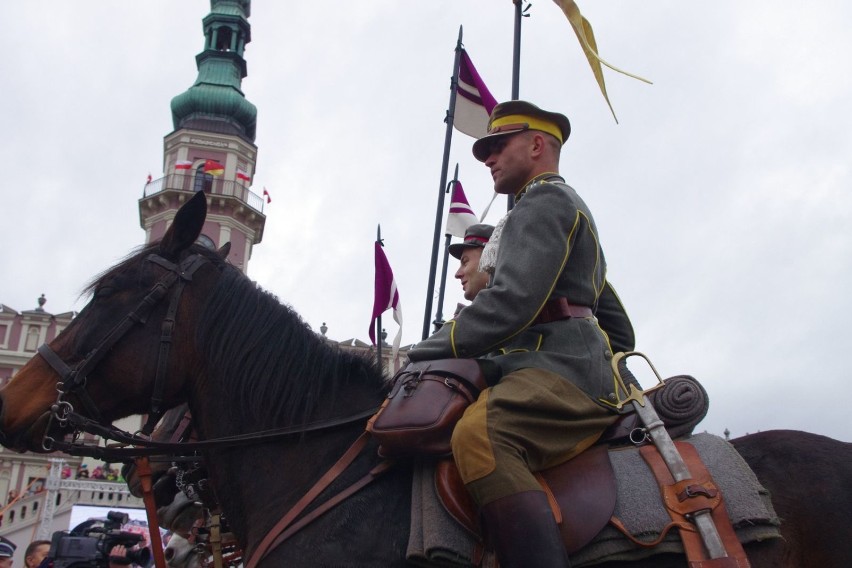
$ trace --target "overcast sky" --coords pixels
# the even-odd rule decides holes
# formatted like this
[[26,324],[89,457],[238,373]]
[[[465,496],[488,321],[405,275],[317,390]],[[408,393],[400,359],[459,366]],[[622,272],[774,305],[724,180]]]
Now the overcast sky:
[[[840,0],[799,5],[767,1],[580,0],[580,8],[593,25],[602,58],[653,81],[652,86],[605,71],[610,97],[620,124],[614,122],[566,19],[552,1],[535,1],[523,23],[520,97],[569,115],[574,130],[563,151],[561,171],[594,211],[610,272],[637,331],[637,348],[648,355],[663,375],[692,374],[708,389],[712,409],[699,429],[736,436],[767,429],[802,429],[852,441],[848,417],[850,284],[852,193],[852,76],[850,72],[852,6]],[[326,321],[331,339],[367,338],[373,286],[373,243],[379,222],[400,291],[404,315],[403,344],[421,339],[455,42],[462,24],[466,49],[497,100],[511,98],[513,7],[511,0],[343,1],[284,2],[260,0],[253,2],[244,94],[258,107],[258,161],[253,190],[272,194],[264,235],[249,264],[248,276],[297,310],[315,331]],[[0,302],[18,311],[32,309],[43,292],[51,314],[82,309],[82,285],[144,241],[137,207],[147,175],[162,177],[162,138],[172,131],[170,100],[190,87],[197,75],[195,57],[203,48],[202,20],[211,7],[206,0],[128,2],[33,0],[17,4],[0,37],[2,193],[0,235]],[[449,171],[456,165],[473,209],[480,215],[493,195],[490,174],[470,156],[471,137],[454,133]],[[450,276],[444,315],[463,297]],[[495,224],[506,209],[501,197],[485,220]],[[388,311],[384,319],[391,336],[397,331]]]

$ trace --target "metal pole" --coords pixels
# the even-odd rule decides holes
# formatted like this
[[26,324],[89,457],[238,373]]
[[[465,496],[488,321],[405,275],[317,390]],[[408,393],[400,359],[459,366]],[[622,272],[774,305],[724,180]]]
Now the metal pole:
[[[441,280],[440,278],[438,305],[436,311],[435,320],[433,321],[434,331],[438,331],[444,322],[442,312],[445,293],[449,251],[449,247],[451,240],[451,235],[445,232],[445,241],[442,268]],[[459,167],[457,162],[455,167],[454,178],[447,187],[446,192],[450,192],[450,188],[454,188],[458,180],[458,171]]]
[[[514,8],[514,34],[513,57],[512,92],[512,100],[519,100],[519,87],[521,35],[521,23],[523,15],[522,10],[522,0],[513,0]],[[514,205],[514,195],[507,195],[507,211],[510,211]]]
[[[379,369],[383,370],[381,353],[382,351],[382,339],[381,335],[382,325],[382,317],[380,313],[379,315],[374,323],[376,326],[375,335],[378,339],[377,344],[377,362]],[[380,223],[377,227],[377,242],[381,246],[383,246],[381,238],[381,234]]]
[[514,15],[514,35],[513,58],[512,93],[512,100],[519,100],[519,84],[520,62],[521,29],[522,7],[522,0],[513,0],[515,10]]
[[445,141],[442,165],[439,195],[433,239],[433,244],[427,288],[425,311],[423,324],[422,339],[427,339],[429,331],[436,274],[438,251],[440,240],[440,232],[444,206],[444,195],[447,178],[449,157],[452,137],[460,60],[461,54],[463,29],[460,25],[455,54],[455,58],[451,86],[451,94],[446,119],[446,128]]

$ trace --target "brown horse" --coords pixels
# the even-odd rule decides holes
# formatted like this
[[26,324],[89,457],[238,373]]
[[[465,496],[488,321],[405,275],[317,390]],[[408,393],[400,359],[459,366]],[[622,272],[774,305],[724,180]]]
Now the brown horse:
[[[217,496],[243,549],[250,555],[277,521],[362,434],[367,415],[380,404],[388,385],[372,363],[329,346],[292,312],[213,252],[195,244],[206,215],[206,198],[199,192],[182,207],[162,242],[144,248],[96,279],[90,287],[93,299],[66,330],[27,364],[0,393],[0,435],[5,446],[19,450],[47,451],[73,427],[78,412],[104,424],[126,415],[150,412],[150,406],[166,408],[188,400],[200,440],[229,438],[240,443],[206,449],[204,455]],[[746,546],[754,567],[843,567],[852,565],[852,540],[847,537],[852,521],[852,445],[808,433],[779,431],[747,436],[734,444],[772,494],[784,538]],[[321,516],[275,548],[263,560],[260,566],[404,566],[409,527],[412,468],[401,464]],[[316,501],[322,502],[359,479],[379,462],[374,446],[369,445]],[[651,558],[628,566],[684,566],[684,557]],[[289,435],[275,442],[251,440],[247,434],[282,430]]]

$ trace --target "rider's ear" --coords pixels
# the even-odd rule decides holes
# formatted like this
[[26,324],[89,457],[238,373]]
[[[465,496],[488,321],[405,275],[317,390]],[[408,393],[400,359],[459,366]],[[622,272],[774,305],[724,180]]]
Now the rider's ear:
[[203,191],[199,191],[179,209],[172,224],[163,237],[160,244],[160,253],[167,258],[176,258],[178,254],[193,244],[200,235],[206,217],[207,205],[206,196]]
[[226,260],[231,248],[231,243],[230,241],[226,243],[223,246],[218,249],[217,254],[224,260]]

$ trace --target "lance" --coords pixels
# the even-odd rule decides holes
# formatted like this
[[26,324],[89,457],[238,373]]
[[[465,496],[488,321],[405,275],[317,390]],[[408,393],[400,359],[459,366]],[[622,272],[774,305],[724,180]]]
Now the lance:
[[427,286],[427,293],[423,326],[422,339],[427,339],[429,331],[437,267],[438,250],[440,242],[440,232],[443,215],[445,188],[447,181],[449,157],[453,131],[453,126],[459,70],[461,55],[463,30],[461,25],[455,50],[455,55],[452,80],[450,88],[451,92],[446,119],[446,131],[437,209],[429,276]]

